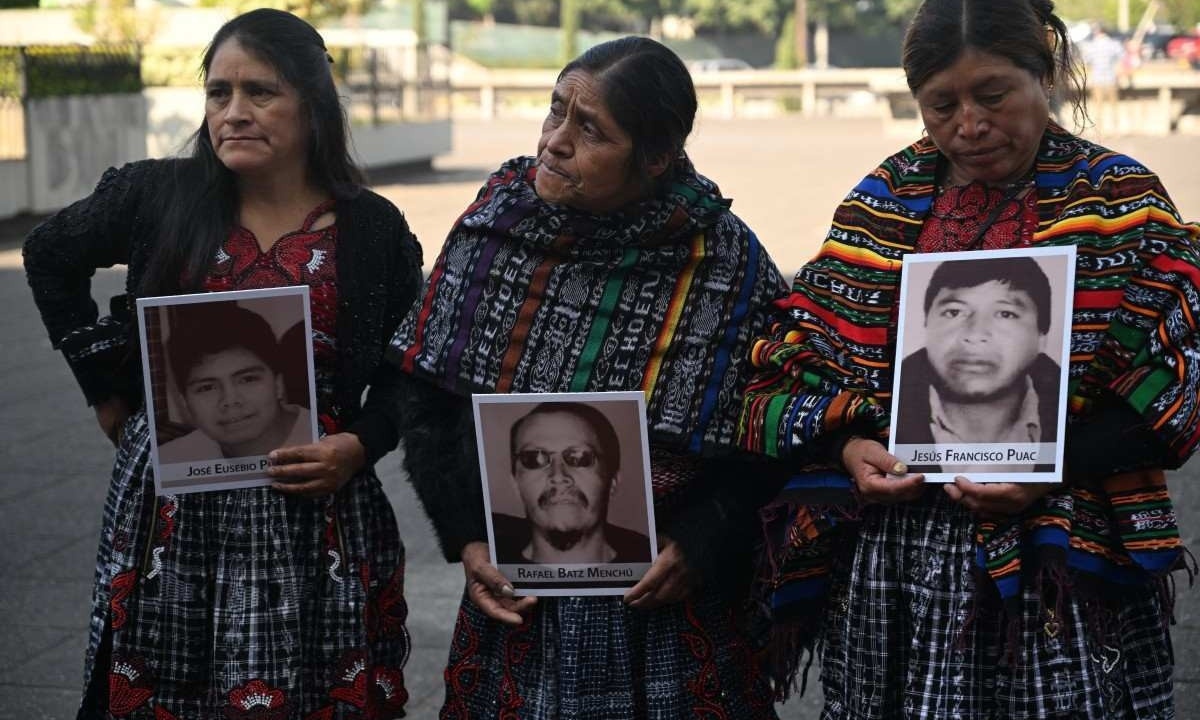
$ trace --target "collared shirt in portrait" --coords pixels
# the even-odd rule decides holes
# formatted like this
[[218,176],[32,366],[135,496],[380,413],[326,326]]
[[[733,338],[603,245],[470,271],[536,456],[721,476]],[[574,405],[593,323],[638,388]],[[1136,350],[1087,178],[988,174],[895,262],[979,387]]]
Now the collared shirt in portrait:
[[[1039,412],[1039,400],[1031,378],[1026,375],[1024,394],[1015,420],[1000,437],[989,441],[1001,443],[1039,443],[1041,436],[1041,426]],[[979,444],[979,439],[963,438],[956,428],[952,427],[935,386],[929,385],[930,429],[934,442],[939,445]],[[1007,465],[1001,466],[989,465],[987,466],[955,466],[955,471],[968,475],[973,472],[977,473],[1012,472],[1033,472],[1034,465]]]

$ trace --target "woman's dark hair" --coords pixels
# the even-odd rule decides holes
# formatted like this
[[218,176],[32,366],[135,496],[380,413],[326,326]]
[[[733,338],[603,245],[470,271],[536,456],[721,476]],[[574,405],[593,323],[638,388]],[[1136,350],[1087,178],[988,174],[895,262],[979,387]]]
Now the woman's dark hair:
[[[323,39],[310,24],[290,13],[272,9],[257,9],[231,19],[216,32],[202,59],[201,77],[206,79],[217,50],[229,40],[236,40],[245,50],[274,68],[285,82],[297,91],[309,127],[308,162],[309,181],[337,198],[352,197],[363,184],[363,176],[349,155],[347,121],[340,103]],[[196,289],[234,222],[237,205],[235,177],[217,158],[205,119],[191,139],[191,158],[176,163],[165,187],[158,189],[160,202],[160,240],[147,269],[139,292],[144,295],[161,295]]]
[[565,66],[558,76],[559,80],[576,70],[587,73],[599,84],[602,99],[616,122],[632,138],[634,169],[646,177],[650,161],[665,154],[670,162],[662,180],[672,176],[680,159],[685,158],[684,145],[692,129],[697,107],[696,92],[689,72],[676,54],[664,45],[648,38],[629,36],[596,45]]
[[928,315],[935,299],[940,291],[973,288],[991,282],[1000,282],[1012,290],[1026,293],[1035,305],[1039,332],[1044,335],[1049,331],[1051,320],[1051,286],[1049,280],[1039,264],[1033,258],[1021,256],[942,262],[934,271],[927,287],[924,299],[924,314]]
[[1083,80],[1063,21],[1055,14],[1053,0],[924,0],[917,10],[904,38],[902,63],[910,90],[915,94],[930,77],[952,65],[969,48],[1006,58],[1050,86],[1068,85],[1077,123],[1085,119]]

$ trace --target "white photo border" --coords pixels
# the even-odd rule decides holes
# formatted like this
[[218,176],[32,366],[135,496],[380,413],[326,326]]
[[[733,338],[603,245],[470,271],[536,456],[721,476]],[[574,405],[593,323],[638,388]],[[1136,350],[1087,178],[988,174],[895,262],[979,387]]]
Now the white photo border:
[[230,465],[257,464],[260,469],[233,473],[229,479],[219,482],[209,480],[183,484],[173,480],[164,487],[159,456],[155,401],[150,368],[145,316],[148,310],[169,306],[237,301],[252,301],[258,299],[298,296],[302,298],[310,425],[311,435],[315,442],[319,436],[318,432],[314,361],[313,356],[310,290],[307,285],[138,298],[136,304],[143,377],[143,388],[149,433],[156,495],[160,496],[264,486],[271,484],[272,480],[265,472],[266,464],[265,456],[252,456],[248,458],[228,458]]
[[[472,401],[489,549],[490,562],[509,580],[518,596],[601,596],[622,595],[645,574],[659,553],[656,533],[644,394],[638,390],[604,392],[472,394]],[[645,496],[646,517],[650,547],[650,563],[613,564],[615,563],[546,565],[498,564],[492,512],[491,491],[485,447],[485,430],[481,421],[480,406],[491,404],[529,404],[575,402],[591,405],[610,403],[635,403],[639,420],[638,432],[643,473],[641,480]],[[592,569],[606,567],[633,573],[610,586],[598,586],[599,579],[586,577]],[[553,578],[522,581],[511,576],[519,568],[544,568]],[[530,587],[531,582],[539,586],[553,583],[555,587]],[[590,587],[571,586],[583,582]]]
[[[900,290],[896,345],[888,451],[910,464],[916,464],[897,454],[898,404],[902,399],[900,395],[902,362],[910,353],[905,341],[907,302],[920,300],[909,296],[911,275],[910,268],[917,264],[939,264],[944,262],[981,260],[1008,257],[1060,257],[1066,259],[1064,277],[1049,277],[1052,293],[1062,293],[1061,319],[1062,331],[1060,356],[1053,358],[1060,366],[1058,409],[1054,448],[1053,470],[1033,472],[972,472],[968,478],[973,482],[1062,483],[1072,325],[1077,251],[1075,245],[935,253],[910,253],[904,257]],[[977,452],[1007,452],[1018,444],[990,443],[958,446],[935,443],[929,447],[950,448],[969,448]],[[948,483],[965,474],[959,472],[924,472],[925,482]],[[1030,452],[1045,452],[1044,443],[1028,443]],[[1017,461],[1005,464],[1022,464]]]

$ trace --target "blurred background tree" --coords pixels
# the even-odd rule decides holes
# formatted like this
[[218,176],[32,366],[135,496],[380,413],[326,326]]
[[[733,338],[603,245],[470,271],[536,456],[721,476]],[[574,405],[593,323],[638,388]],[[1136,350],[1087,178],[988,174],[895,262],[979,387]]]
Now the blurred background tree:
[[578,0],[560,0],[561,45],[560,54],[560,64],[565,65],[578,54],[578,34],[580,27],[581,15]]
[[[1096,20],[1111,28],[1120,28],[1123,14],[1128,20],[1130,30],[1135,27],[1152,0],[1057,0],[1056,7],[1058,14],[1065,19],[1073,21]],[[1200,19],[1200,0],[1159,0],[1157,11],[1154,16],[1155,22],[1171,24],[1179,31],[1187,31],[1193,28]]]
[[99,43],[108,44],[136,43],[144,44],[154,36],[160,22],[156,8],[139,9],[135,7],[133,0],[90,0],[76,8],[74,15],[75,24],[84,32],[94,37]]
[[495,0],[466,0],[466,3],[474,13],[478,14],[486,24],[490,25],[495,23],[495,17],[493,10],[495,4]]
[[374,6],[374,0],[198,0],[197,5],[203,7],[216,7],[229,8],[236,13],[241,13],[252,9],[264,7],[286,10],[317,24],[326,19],[345,17],[360,17]]

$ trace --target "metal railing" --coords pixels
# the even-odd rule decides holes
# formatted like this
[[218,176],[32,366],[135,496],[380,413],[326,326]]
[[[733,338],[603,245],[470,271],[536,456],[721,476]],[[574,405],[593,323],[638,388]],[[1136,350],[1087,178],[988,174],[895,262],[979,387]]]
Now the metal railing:
[[342,48],[333,50],[334,58],[341,57],[342,68],[338,75],[340,89],[347,99],[347,110],[352,123],[376,126],[390,123],[449,119],[451,94],[447,60],[438,49],[426,49],[409,46]]

